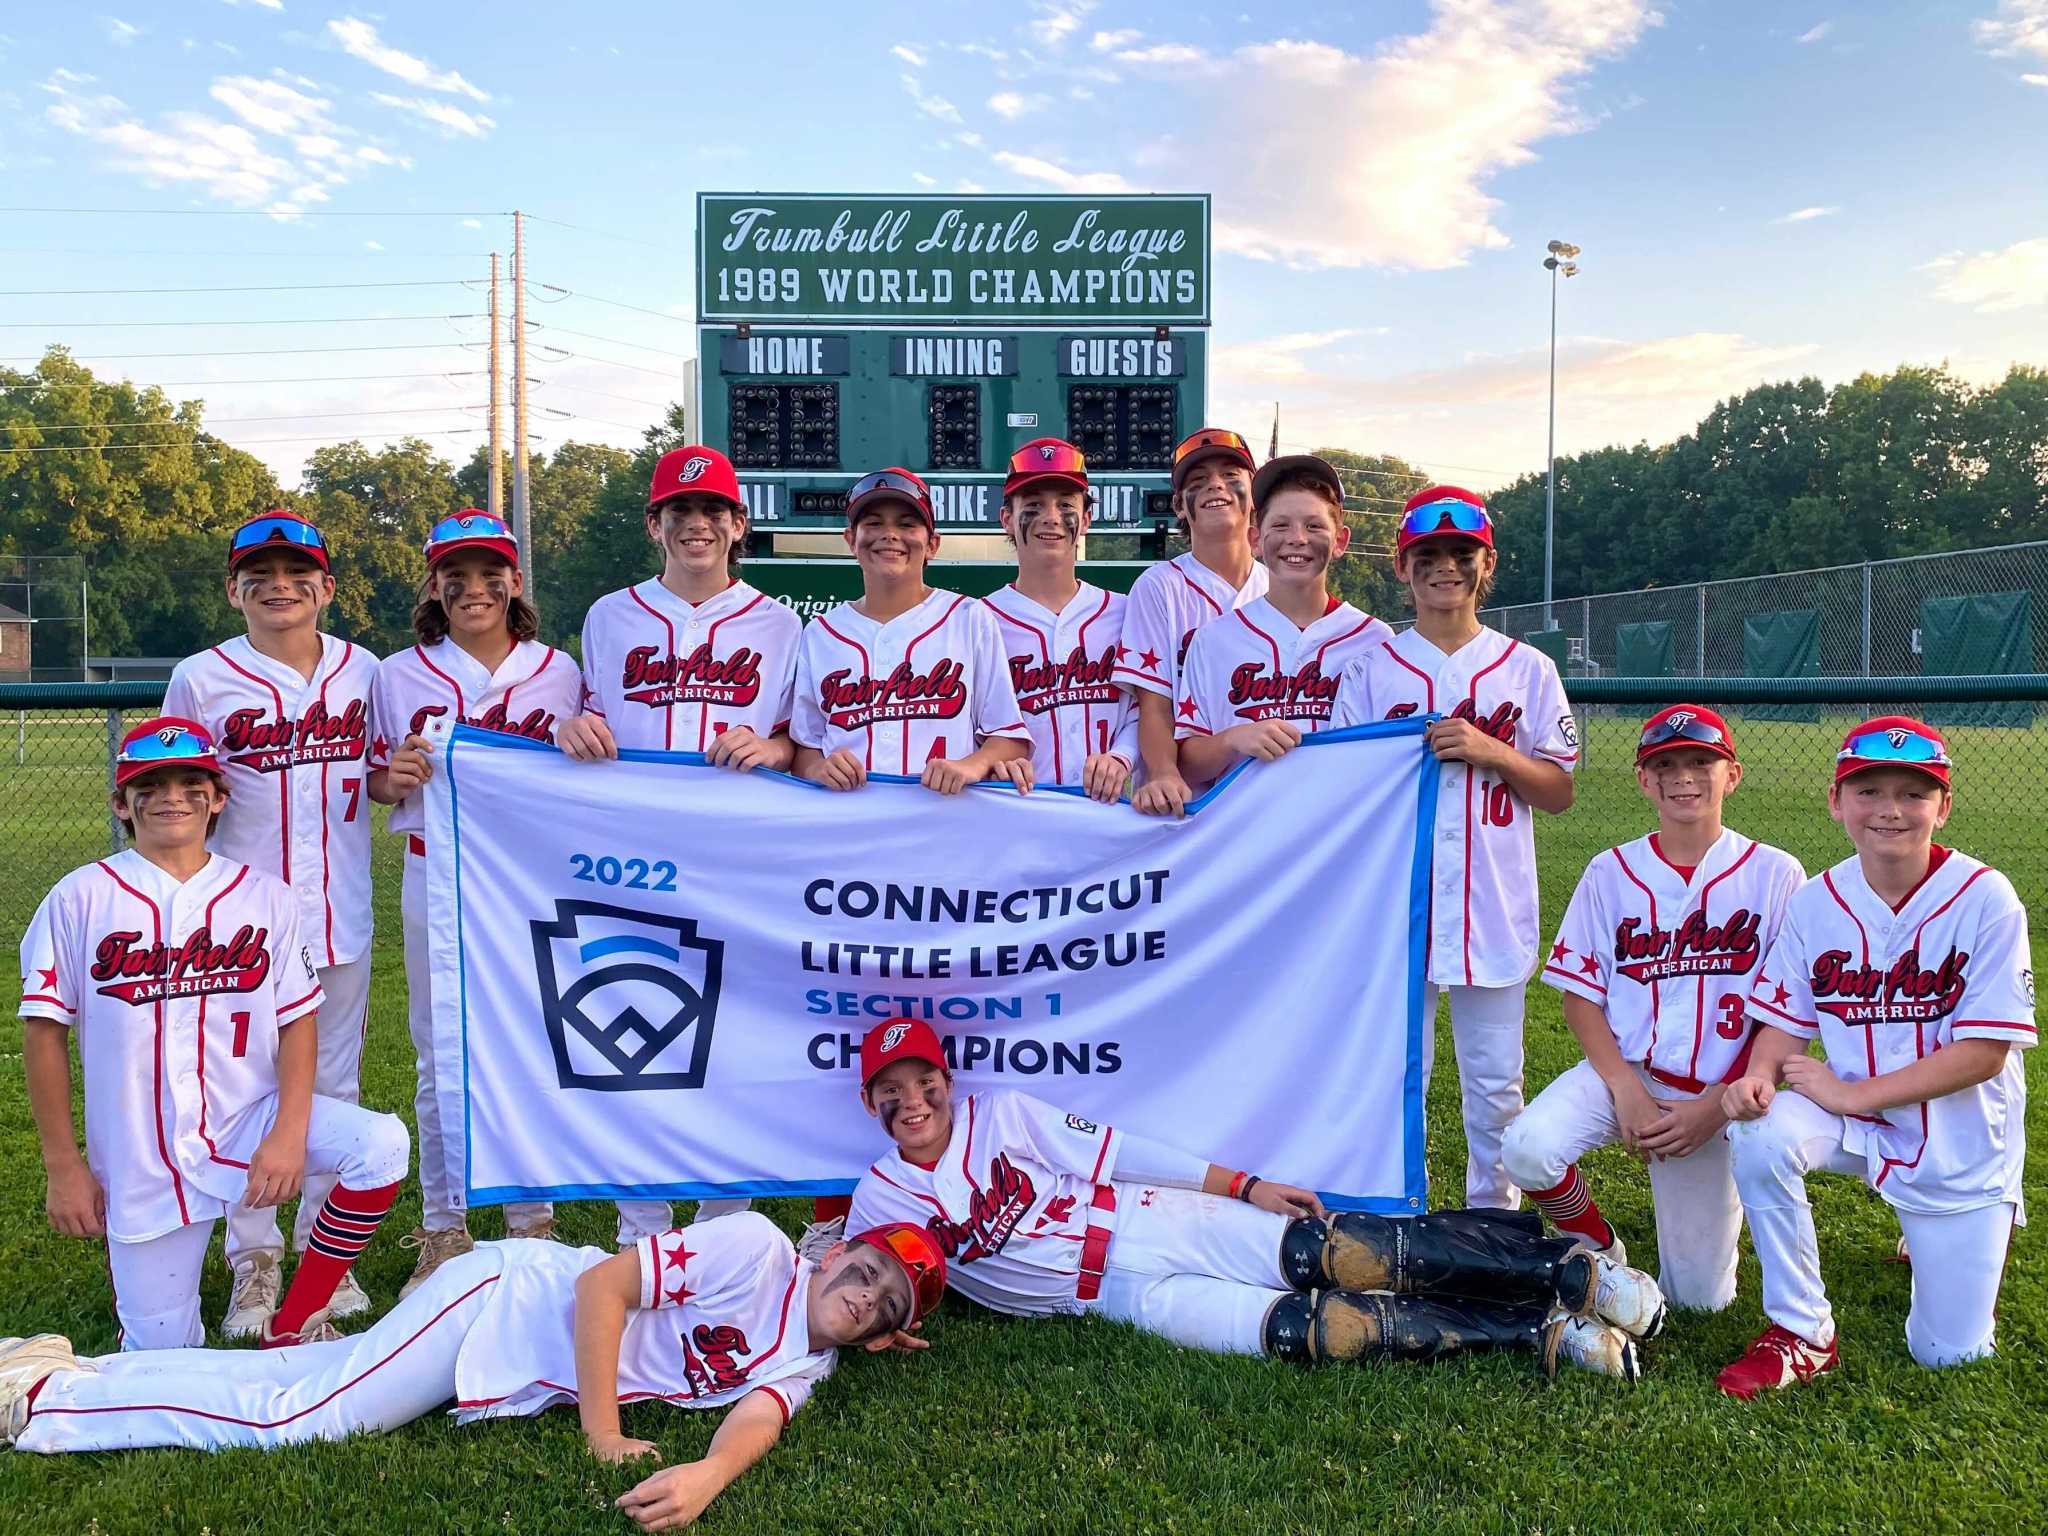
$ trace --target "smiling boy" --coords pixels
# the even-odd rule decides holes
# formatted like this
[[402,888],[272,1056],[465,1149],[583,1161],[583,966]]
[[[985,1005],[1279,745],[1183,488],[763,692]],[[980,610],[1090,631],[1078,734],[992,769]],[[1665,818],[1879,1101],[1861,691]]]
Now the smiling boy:
[[1548,1085],[1510,1126],[1503,1142],[1504,1167],[1554,1225],[1620,1259],[1624,1245],[1586,1188],[1577,1161],[1596,1148],[1618,1141],[1648,1165],[1658,1241],[1658,1282],[1673,1305],[1718,1311],[1734,1298],[1741,1211],[1731,1171],[1720,1088],[1747,1068],[1753,1031],[1745,1015],[1748,989],[1805,874],[1796,858],[1724,826],[1723,808],[1744,777],[1731,728],[1718,712],[1687,702],[1657,711],[1640,727],[1635,780],[1658,817],[1656,831],[1595,856],[1581,877],[1542,970],[1543,981],[1561,991],[1564,1019],[1581,1046],[1584,1058]]
[[[1848,1174],[1865,1180],[1894,1208],[1914,1258],[1905,1340],[1916,1362],[1942,1367],[1993,1353],[1996,1303],[2013,1228],[2020,1218],[2025,1146],[2025,1077],[2020,1053],[2037,1039],[2027,916],[2006,876],[1933,839],[1952,812],[1951,758],[1940,732],[1908,716],[1881,716],[1853,728],[1838,753],[1827,805],[1855,853],[1800,888],[1749,994],[1749,1011],[1762,1026],[1746,1073],[1724,1089],[1736,1181],[1756,1249],[1768,1328],[1717,1378],[1724,1393],[1745,1399],[1833,1371],[1840,1357],[1836,1325],[1824,1288],[1805,1180],[1815,1172]],[[1825,1057],[1805,1053],[1818,1038]]]

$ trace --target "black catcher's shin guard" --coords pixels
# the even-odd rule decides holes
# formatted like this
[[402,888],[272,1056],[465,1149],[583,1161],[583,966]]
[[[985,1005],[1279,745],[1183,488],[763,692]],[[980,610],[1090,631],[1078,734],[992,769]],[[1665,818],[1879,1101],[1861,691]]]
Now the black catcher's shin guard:
[[1559,1269],[1576,1243],[1543,1236],[1540,1228],[1514,1213],[1456,1209],[1409,1218],[1391,1218],[1365,1213],[1339,1213],[1324,1219],[1301,1219],[1289,1224],[1282,1243],[1282,1271],[1297,1289],[1336,1289],[1463,1297],[1478,1300],[1547,1305],[1559,1296]]
[[1454,1355],[1505,1350],[1540,1351],[1547,1312],[1540,1306],[1340,1290],[1288,1296],[1275,1305],[1265,1324],[1265,1352],[1297,1363],[1433,1361]]

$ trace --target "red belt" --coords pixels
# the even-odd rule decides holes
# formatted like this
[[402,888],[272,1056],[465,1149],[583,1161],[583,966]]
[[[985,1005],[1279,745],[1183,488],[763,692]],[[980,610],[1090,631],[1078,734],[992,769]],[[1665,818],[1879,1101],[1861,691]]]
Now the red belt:
[[414,856],[424,857],[427,851],[426,844],[421,836],[408,834],[408,853]]
[[[1099,1296],[1113,1229],[1090,1222],[1084,1233],[1076,1291],[1077,1299],[1084,1302],[1092,1301]],[[1112,1213],[1118,1207],[1113,1186],[1102,1184],[1097,1186],[1089,1208]]]
[[1649,1076],[1659,1083],[1694,1094],[1701,1094],[1711,1088],[1736,1081],[1746,1073],[1758,1032],[1752,1030],[1728,1071],[1718,1083],[1708,1083],[1698,1079],[1670,1072],[1645,1062],[1645,1069]]

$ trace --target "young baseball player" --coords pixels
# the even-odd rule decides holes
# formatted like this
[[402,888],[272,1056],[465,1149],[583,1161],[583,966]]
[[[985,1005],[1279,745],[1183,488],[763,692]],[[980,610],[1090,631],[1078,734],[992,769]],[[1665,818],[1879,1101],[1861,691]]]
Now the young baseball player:
[[1269,580],[1268,591],[1195,631],[1183,665],[1174,722],[1182,775],[1190,787],[1215,780],[1243,758],[1276,759],[1331,723],[1341,678],[1351,659],[1394,636],[1389,626],[1330,594],[1327,583],[1328,566],[1347,549],[1351,532],[1344,518],[1342,482],[1331,464],[1310,454],[1271,459],[1254,477],[1251,543]]
[[[1335,725],[1440,713],[1425,739],[1442,766],[1433,837],[1429,979],[1448,994],[1468,1153],[1466,1196],[1470,1205],[1514,1209],[1520,1194],[1501,1164],[1501,1137],[1522,1107],[1524,989],[1537,961],[1539,907],[1531,811],[1560,814],[1571,805],[1579,742],[1557,668],[1540,652],[1479,623],[1478,609],[1491,587],[1497,562],[1490,515],[1478,496],[1456,487],[1436,485],[1409,497],[1397,535],[1395,572],[1409,586],[1416,623],[1352,661],[1340,685]],[[1425,1031],[1426,1070],[1433,1064],[1434,1031]]]
[[855,1187],[851,1225],[882,1221],[922,1224],[947,1256],[947,1283],[992,1310],[1023,1316],[1100,1313],[1190,1347],[1294,1360],[1432,1360],[1453,1354],[1506,1349],[1538,1352],[1547,1371],[1561,1358],[1589,1370],[1634,1379],[1637,1339],[1660,1327],[1664,1306],[1650,1277],[1609,1262],[1573,1240],[1543,1237],[1539,1218],[1457,1210],[1401,1220],[1361,1214],[1328,1215],[1313,1192],[1242,1173],[1001,1088],[955,1097],[941,1042],[926,1022],[895,1018],[869,1031],[861,1046],[862,1101],[895,1143]]
[[945,1260],[927,1234],[915,1227],[879,1228],[833,1248],[820,1265],[803,1260],[765,1217],[750,1213],[648,1237],[618,1254],[542,1243],[491,1243],[456,1258],[362,1335],[280,1353],[192,1350],[80,1360],[56,1334],[0,1342],[0,1438],[22,1452],[53,1453],[173,1446],[207,1450],[278,1447],[395,1428],[451,1401],[459,1422],[532,1416],[557,1403],[576,1402],[591,1455],[618,1464],[655,1453],[656,1446],[621,1433],[620,1405],[653,1397],[687,1409],[730,1408],[702,1459],[656,1472],[614,1502],[646,1529],[686,1525],[779,1439],[786,1425],[833,1368],[837,1347],[858,1345],[877,1352],[899,1342],[943,1297]]
[[846,540],[861,569],[864,595],[811,621],[800,643],[790,737],[797,743],[793,772],[836,791],[858,789],[871,771],[920,776],[924,786],[949,796],[987,778],[1000,762],[1030,755],[1031,738],[1018,706],[994,618],[982,603],[925,585],[925,568],[940,546],[926,483],[905,469],[889,468],[865,476],[848,492]]
[[[104,1236],[123,1349],[170,1350],[202,1343],[198,1277],[215,1220],[236,1208],[266,1210],[297,1194],[313,1172],[330,1176],[289,1294],[258,1326],[266,1346],[337,1336],[325,1322],[333,1293],[388,1211],[407,1166],[409,1139],[399,1119],[316,1093],[317,1014],[323,1005],[317,954],[302,939],[300,896],[274,877],[208,848],[209,835],[230,801],[227,772],[206,729],[188,720],[160,716],[129,730],[118,748],[112,804],[134,847],[69,873],[42,901],[22,941],[24,1072],[48,1177],[47,1210],[52,1227],[68,1236]],[[69,1035],[74,1034],[84,1079],[86,1149],[81,1157],[72,1128]]]
[[1509,1127],[1502,1146],[1504,1168],[1555,1226],[1621,1260],[1624,1246],[1590,1194],[1576,1164],[1589,1151],[1619,1141],[1648,1164],[1658,1235],[1659,1285],[1674,1305],[1718,1311],[1734,1299],[1741,1212],[1730,1168],[1720,1089],[1747,1067],[1753,1030],[1745,1015],[1748,989],[1805,874],[1795,857],[1723,826],[1724,804],[1743,778],[1732,732],[1718,712],[1681,703],[1654,713],[1641,728],[1634,774],[1657,816],[1655,832],[1595,856],[1581,877],[1542,969],[1543,980],[1561,992],[1564,1018],[1582,1047],[1583,1059],[1546,1087]]
[[1129,695],[1113,681],[1127,599],[1079,580],[1075,566],[1090,524],[1093,501],[1081,450],[1049,436],[1025,444],[1011,456],[1001,512],[1002,525],[1017,551],[1017,580],[983,601],[997,621],[1014,690],[1031,737],[1032,754],[997,764],[996,772],[1027,791],[1035,783],[1079,785],[1095,800],[1111,803],[1121,797],[1137,760],[1136,717]]
[[650,485],[645,521],[648,537],[663,554],[661,576],[606,595],[592,605],[581,632],[585,696],[581,714],[563,721],[556,740],[566,755],[583,762],[617,757],[618,748],[702,752],[715,764],[740,770],[789,768],[795,749],[787,734],[801,623],[792,610],[737,578],[738,560],[747,536],[747,514],[733,466],[718,449],[692,445],[671,450],[658,461]]
[[[335,594],[328,547],[318,527],[293,512],[274,511],[244,524],[230,539],[227,600],[245,619],[246,633],[185,659],[173,672],[163,706],[166,713],[199,722],[217,742],[231,793],[211,844],[217,853],[284,880],[299,899],[299,929],[314,956],[322,986],[315,1091],[328,1098],[357,1103],[371,964],[370,808],[364,801],[374,723],[368,698],[378,659],[371,652],[322,632],[319,619]],[[239,1206],[228,1214],[225,1248],[235,1281],[222,1332],[231,1339],[257,1334],[280,1295],[282,1244],[274,1210]],[[333,1186],[330,1174],[309,1175],[294,1227],[294,1248],[303,1254],[317,1213]],[[332,1315],[345,1318],[368,1310],[370,1301],[350,1274],[333,1298]]]
[[1187,437],[1175,450],[1170,483],[1177,525],[1190,541],[1190,551],[1145,570],[1132,585],[1116,681],[1132,693],[1138,711],[1142,780],[1132,797],[1133,807],[1148,814],[1180,815],[1193,794],[1180,766],[1174,725],[1181,671],[1193,634],[1205,623],[1266,593],[1269,573],[1253,559],[1249,533],[1255,460],[1239,433],[1205,427]]
[[[394,806],[389,830],[407,841],[402,898],[410,1030],[416,1054],[416,1117],[423,1213],[421,1226],[400,1242],[418,1250],[417,1264],[401,1295],[418,1288],[440,1263],[470,1247],[464,1184],[440,1119],[433,1038],[433,998],[427,940],[427,837],[421,788],[432,773],[424,733],[429,721],[440,718],[547,742],[579,705],[583,683],[572,658],[537,641],[538,616],[524,595],[516,542],[505,522],[475,508],[436,523],[424,545],[428,576],[412,615],[416,644],[382,661],[372,688],[372,712],[382,726],[373,744],[368,789],[372,800]],[[552,1238],[552,1208],[544,1203],[514,1203],[504,1209],[508,1237]],[[620,1236],[623,1242],[666,1227],[667,1207],[654,1203]]]
[[[1993,1354],[1996,1302],[2013,1227],[2021,1218],[2026,1103],[2021,1051],[2036,1041],[2027,915],[2005,875],[1933,839],[1952,811],[1951,758],[1941,733],[1907,716],[1882,716],[1852,729],[1838,753],[1828,809],[1847,834],[1855,853],[1800,888],[1749,992],[1749,1012],[1762,1026],[1746,1073],[1724,1090],[1735,1178],[1758,1258],[1767,1328],[1719,1377],[1722,1391],[1742,1399],[1833,1370],[1840,1351],[1805,1187],[1810,1173],[1841,1173],[1863,1178],[1893,1206],[1914,1258],[1906,1340],[1915,1361],[1941,1367]],[[1825,1058],[1805,1052],[1817,1037]]]

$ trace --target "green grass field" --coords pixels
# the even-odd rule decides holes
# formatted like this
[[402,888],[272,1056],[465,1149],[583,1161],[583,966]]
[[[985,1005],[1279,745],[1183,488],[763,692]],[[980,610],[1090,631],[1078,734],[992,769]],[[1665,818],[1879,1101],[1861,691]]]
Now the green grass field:
[[[1739,1299],[1720,1316],[1681,1315],[1646,1351],[1647,1379],[1633,1391],[1578,1374],[1545,1384],[1525,1359],[1476,1360],[1433,1369],[1295,1371],[1270,1362],[1204,1357],[1098,1321],[1023,1324],[951,1300],[929,1328],[936,1347],[918,1358],[848,1356],[770,1457],[713,1506],[701,1528],[723,1532],[1054,1531],[1271,1532],[2025,1531],[2048,1501],[2048,1283],[2034,1235],[2018,1235],[2002,1294],[1998,1359],[1938,1374],[1913,1366],[1902,1338],[1910,1273],[1888,1261],[1898,1230],[1885,1204],[1858,1184],[1829,1178],[1814,1186],[1824,1263],[1842,1330],[1843,1368],[1815,1388],[1749,1406],[1721,1399],[1712,1378],[1760,1327],[1755,1266],[1745,1251]],[[375,1439],[268,1454],[156,1452],[54,1459],[0,1454],[0,1529],[45,1532],[353,1531],[608,1532],[630,1529],[608,1501],[639,1475],[588,1462],[572,1412],[461,1430],[436,1419]],[[87,1352],[113,1346],[103,1261],[95,1246],[53,1235],[42,1220],[42,1173],[20,1083],[18,1031],[0,1045],[0,1333],[64,1330]],[[22,765],[0,731],[0,938],[10,955],[41,891],[58,873],[105,850],[103,725],[30,723]],[[2048,893],[2048,827],[2039,802],[2039,731],[1951,731],[1966,801],[1948,838],[2006,869],[2030,905]],[[1751,778],[1732,803],[1731,823],[1793,850],[1815,871],[1847,851],[1819,793],[1843,724],[1740,723]],[[1589,749],[1574,810],[1538,828],[1546,922],[1553,922],[1587,857],[1646,828],[1629,774],[1626,721],[1582,721]],[[409,1114],[412,1080],[397,944],[395,862],[387,857],[364,1099]],[[1647,1178],[1612,1148],[1588,1160],[1587,1177],[1641,1264],[1655,1260]],[[1446,1024],[1430,1107],[1434,1204],[1460,1202],[1463,1154]],[[1530,989],[1527,1074],[1532,1094],[1577,1057],[1550,989]],[[713,1417],[638,1406],[625,1425],[676,1461],[701,1454]],[[394,1240],[418,1218],[417,1200],[403,1200],[359,1270],[372,1296],[388,1303],[410,1267]],[[609,1238],[611,1208],[578,1204],[560,1212],[571,1242]],[[216,1321],[226,1301],[226,1273],[216,1265],[205,1290],[206,1317]],[[792,1234],[806,1214],[796,1201],[764,1206]],[[2039,1154],[2029,1161],[2029,1203],[2044,1208]],[[2048,1132],[2037,1071],[2032,1133]],[[480,1236],[500,1229],[494,1212],[474,1218]]]

